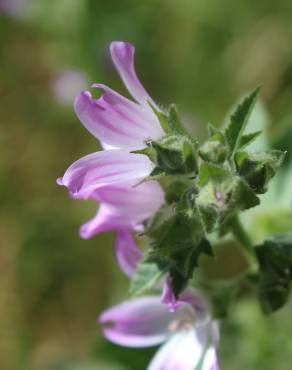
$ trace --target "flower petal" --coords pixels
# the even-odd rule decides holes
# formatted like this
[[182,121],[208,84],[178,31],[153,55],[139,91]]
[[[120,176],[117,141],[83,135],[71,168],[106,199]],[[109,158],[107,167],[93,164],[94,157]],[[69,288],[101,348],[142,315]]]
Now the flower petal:
[[182,304],[188,304],[191,306],[195,313],[198,321],[202,323],[202,322],[206,322],[211,319],[210,318],[210,309],[206,300],[197,290],[190,288],[188,288],[183,291],[179,298],[179,302]]
[[209,308],[206,301],[199,292],[194,289],[189,288],[184,290],[180,295],[179,298],[176,298],[171,287],[170,283],[168,278],[166,278],[164,283],[163,290],[161,297],[161,302],[167,305],[170,311],[173,312],[179,308],[189,304],[194,313],[198,321],[203,322],[209,319]]
[[103,332],[107,339],[119,345],[130,347],[144,347],[156,345],[164,341],[168,335],[168,327],[172,319],[172,315],[168,311],[166,306],[160,303],[159,297],[151,296],[139,298],[120,304],[109,309],[102,313],[98,321],[104,326]]
[[95,84],[92,86],[105,91],[99,99],[93,99],[89,91],[83,91],[75,98],[75,111],[82,124],[96,137],[103,143],[117,148],[121,148],[133,150],[140,149],[145,147],[145,141],[151,139],[157,140],[163,136],[164,134],[154,113],[150,110],[129,100],[102,84]]
[[90,220],[81,226],[80,233],[81,237],[87,239],[99,233],[112,230],[121,230],[130,229],[141,230],[141,223],[148,218],[152,217],[158,210],[164,202],[164,193],[158,182],[154,181],[150,181],[141,184],[135,187],[127,184],[112,186],[103,186],[92,191],[88,197],[92,198],[101,203],[101,205],[95,217]]
[[132,228],[135,226],[131,219],[122,216],[116,209],[105,204],[102,204],[99,208],[95,217],[90,220],[81,226],[79,231],[80,235],[83,239],[87,239],[92,237],[97,234],[104,232],[128,228]]
[[198,364],[201,358],[204,349],[196,336],[195,332],[191,330],[179,332],[171,337],[158,351],[149,365],[147,370],[194,370]]
[[115,251],[118,262],[122,270],[127,276],[131,277],[134,273],[136,269],[138,262],[142,258],[142,254],[135,241],[132,234],[129,230],[120,230],[117,234],[115,245]]
[[154,181],[148,181],[136,186],[126,185],[120,186],[119,185],[103,187],[98,189],[90,196],[101,203],[105,203],[118,209],[122,217],[127,217],[135,221],[135,223],[140,223],[148,218],[152,217],[157,212],[164,202],[164,192],[158,182]]
[[134,184],[150,174],[154,166],[147,156],[138,154],[128,153],[127,151],[119,150],[107,150],[90,154],[80,159],[74,163],[68,168],[63,177],[57,180],[58,184],[67,186],[72,196],[76,198],[82,198],[87,199],[96,188],[107,185],[117,184],[125,182]]
[[210,347],[206,352],[204,356],[204,357],[201,370],[220,370],[217,357],[216,351],[214,347]]
[[135,50],[134,46],[129,43],[120,41],[115,41],[111,43],[110,48],[112,59],[119,74],[128,90],[133,97],[136,101],[143,105],[148,105],[147,102],[151,102],[152,105],[156,106],[156,105],[144,88],[137,76],[135,70],[134,58]]
[[169,278],[166,278],[164,282],[163,289],[161,297],[161,302],[167,305],[170,312],[174,312],[178,306],[178,301],[174,294],[169,281]]

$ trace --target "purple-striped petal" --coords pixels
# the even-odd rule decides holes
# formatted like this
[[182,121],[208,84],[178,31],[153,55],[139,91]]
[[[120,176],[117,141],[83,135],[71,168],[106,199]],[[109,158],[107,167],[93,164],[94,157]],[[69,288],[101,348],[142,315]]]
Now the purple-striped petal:
[[204,350],[204,348],[198,339],[194,331],[192,330],[185,330],[173,335],[158,351],[149,365],[147,370],[194,370],[199,363]]
[[134,154],[121,150],[107,150],[90,154],[80,159],[74,163],[68,168],[63,177],[57,180],[58,184],[66,186],[69,190],[71,195],[75,198],[88,198],[90,195],[96,188],[107,185],[119,184],[125,182],[134,184],[138,182],[149,175],[153,168],[153,164],[146,155]]
[[120,41],[113,41],[110,46],[110,50],[113,62],[119,74],[128,90],[135,100],[139,103],[147,106],[149,101],[153,106],[157,106],[152,99],[146,91],[136,75],[134,57],[135,53],[135,49],[133,45],[129,43]]
[[150,296],[139,298],[120,304],[109,309],[102,313],[98,321],[103,325],[103,332],[106,338],[112,342],[123,346],[132,347],[144,347],[157,345],[167,339],[168,333],[168,329],[172,319],[172,315],[168,311],[166,306],[160,303],[159,297]]
[[114,208],[103,203],[99,208],[95,217],[90,220],[81,226],[79,231],[80,235],[83,239],[87,239],[92,237],[97,234],[105,232],[110,231],[128,228],[133,228],[134,226],[133,221],[126,217],[122,217],[120,212],[119,212]]
[[122,217],[126,217],[135,220],[135,223],[140,223],[148,218],[152,217],[157,212],[164,202],[164,192],[158,182],[154,181],[148,181],[136,186],[126,185],[120,186],[110,186],[99,188],[90,196],[101,203],[105,203],[118,209]]
[[123,215],[116,209],[109,206],[103,203],[99,208],[95,216],[80,227],[79,233],[81,238],[86,239],[92,238],[98,234],[105,232],[112,231],[118,231],[126,229],[134,230],[138,232],[143,231],[143,225],[135,222],[136,221]]
[[157,140],[163,137],[164,133],[154,113],[150,110],[129,100],[102,84],[94,84],[93,87],[104,90],[102,96],[98,99],[93,99],[89,91],[82,91],[75,99],[75,111],[82,124],[97,138],[104,144],[109,145],[116,148],[120,148],[132,150],[140,149],[145,147],[145,141],[152,139]]
[[115,251],[118,263],[122,270],[127,276],[131,277],[134,273],[137,267],[138,263],[142,257],[142,254],[135,241],[132,234],[129,230],[120,230],[117,234],[115,245]]
[[123,214],[116,208],[110,206],[106,204],[101,204],[95,216],[87,222],[82,225],[79,232],[80,236],[84,239],[88,239],[100,233],[111,231],[118,231],[128,229],[132,230],[141,231],[141,224],[136,222],[135,219],[130,218]]
[[87,239],[99,233],[112,230],[129,230],[133,229],[141,231],[141,223],[155,214],[162,205],[164,201],[164,193],[158,182],[154,181],[149,181],[134,187],[127,184],[112,186],[107,186],[101,187],[90,193],[90,197],[101,203],[101,205],[95,217],[83,225],[80,230],[81,237]]

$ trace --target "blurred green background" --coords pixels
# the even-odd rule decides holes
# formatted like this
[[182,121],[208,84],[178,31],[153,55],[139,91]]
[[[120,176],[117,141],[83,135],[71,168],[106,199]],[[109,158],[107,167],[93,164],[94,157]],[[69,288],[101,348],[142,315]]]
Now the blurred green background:
[[[127,93],[109,60],[108,46],[111,40],[126,40],[135,44],[138,74],[153,98],[162,105],[177,103],[188,127],[197,137],[204,137],[207,121],[219,125],[236,99],[259,84],[263,85],[261,119],[268,123],[270,141],[275,145],[288,150],[292,139],[292,2],[288,0],[242,0],[238,1],[174,0],[0,0],[0,110],[1,114],[0,143],[0,370],[144,370],[155,350],[125,349],[109,344],[102,337],[95,318],[102,310],[124,298],[128,281],[118,269],[113,259],[112,248],[113,234],[102,235],[88,241],[80,240],[77,227],[96,213],[94,203],[71,201],[64,189],[57,187],[55,181],[74,160],[97,149],[98,143],[77,120],[72,105],[74,94],[94,82],[105,83],[123,93]],[[220,354],[222,370],[287,370],[291,369],[292,345],[291,303],[268,320],[262,314],[256,302],[244,297],[242,304],[232,309],[230,322],[223,325]],[[258,218],[260,227],[253,230],[263,238],[272,229],[291,229],[290,213],[286,214],[284,227],[278,210],[272,210],[268,217]],[[228,264],[236,267],[236,258]]]

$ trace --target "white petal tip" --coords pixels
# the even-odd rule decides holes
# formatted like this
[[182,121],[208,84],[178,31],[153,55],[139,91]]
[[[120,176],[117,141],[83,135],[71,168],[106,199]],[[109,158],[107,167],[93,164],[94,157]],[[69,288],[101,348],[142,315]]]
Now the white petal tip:
[[130,42],[124,41],[119,41],[115,40],[117,41],[112,41],[110,44],[110,51],[116,51],[113,49],[116,49],[127,48],[127,47],[135,49],[134,48],[134,47]]
[[81,238],[86,240],[87,239],[91,238],[93,236],[87,228],[88,227],[81,226],[79,232],[79,234]]

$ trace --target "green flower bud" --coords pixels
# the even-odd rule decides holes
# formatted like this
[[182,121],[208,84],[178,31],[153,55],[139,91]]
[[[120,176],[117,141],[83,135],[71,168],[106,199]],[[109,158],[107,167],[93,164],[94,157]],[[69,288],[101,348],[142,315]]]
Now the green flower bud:
[[262,194],[266,192],[268,183],[274,176],[278,168],[282,163],[284,159],[285,153],[281,151],[277,150],[268,151],[257,153],[237,152],[235,156],[235,162],[237,170],[240,176],[242,176],[252,189],[258,194]]
[[159,142],[152,142],[151,145],[156,153],[156,159],[157,165],[161,170],[167,174],[197,174],[198,170],[198,163],[197,152],[195,144],[191,140],[186,137],[182,136],[173,136],[167,136]]

